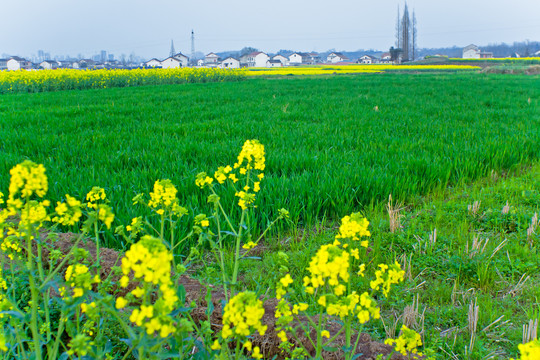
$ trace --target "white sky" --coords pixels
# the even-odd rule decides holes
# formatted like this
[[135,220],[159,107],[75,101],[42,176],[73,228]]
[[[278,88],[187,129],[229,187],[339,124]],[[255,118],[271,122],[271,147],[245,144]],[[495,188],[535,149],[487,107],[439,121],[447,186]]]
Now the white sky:
[[[375,49],[386,50],[394,44],[395,22],[398,3],[403,10],[403,1],[391,0],[344,0],[335,2],[327,0],[271,0],[265,1],[249,0],[191,0],[128,0],[1,0],[0,9],[0,54],[31,56],[41,49],[54,55],[91,56],[103,50],[116,55],[135,53],[141,56],[162,58],[168,56],[171,38],[177,50],[189,55],[191,51],[190,38],[191,28],[195,31],[197,50],[206,53],[212,51],[237,50],[245,46],[251,46],[269,52],[285,49],[308,51]],[[409,8],[416,11],[419,47],[465,46],[471,43],[479,45],[527,40],[540,41],[540,0],[449,0],[409,0]]]

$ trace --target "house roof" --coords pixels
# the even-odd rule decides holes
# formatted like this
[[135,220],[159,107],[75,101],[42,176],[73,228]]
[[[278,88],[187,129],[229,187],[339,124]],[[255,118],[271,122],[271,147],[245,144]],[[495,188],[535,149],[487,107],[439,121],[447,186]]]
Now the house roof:
[[272,58],[281,57],[287,59],[287,57],[283,55],[279,54],[274,55]]
[[268,62],[273,63],[280,63],[281,65],[281,61],[279,60],[268,60]]
[[212,52],[204,56],[207,57],[211,57],[209,56],[214,57],[218,57],[218,55]]
[[348,57],[339,52],[333,52],[329,54],[329,56],[333,54],[340,57],[344,59],[348,59]]
[[252,56],[256,56],[260,54],[268,55],[266,53],[259,51],[255,51],[257,52],[253,52],[247,55]]
[[235,60],[236,61],[240,61],[236,58],[231,56],[229,57],[227,57],[224,61],[231,59]]
[[161,61],[155,58],[153,58],[149,60],[144,63],[148,63],[152,61],[156,61],[161,62]]
[[465,51],[473,49],[478,50],[478,46],[474,45],[475,44],[471,44],[463,48],[463,51]]
[[20,57],[16,56],[13,56],[8,59],[9,60],[23,61],[27,61],[26,60]]
[[188,58],[188,57],[180,52],[176,54],[175,53],[174,57],[181,57]]
[[174,57],[169,57],[163,60],[164,61],[169,60],[170,59],[175,61],[180,62],[180,60]]

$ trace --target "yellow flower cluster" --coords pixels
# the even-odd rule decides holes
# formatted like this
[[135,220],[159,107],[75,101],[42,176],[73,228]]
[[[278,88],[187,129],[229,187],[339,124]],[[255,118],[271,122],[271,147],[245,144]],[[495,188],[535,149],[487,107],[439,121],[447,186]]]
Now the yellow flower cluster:
[[[123,287],[127,287],[130,281],[128,275],[133,274],[133,281],[138,283],[143,282],[143,286],[137,287],[126,295],[126,299],[122,297],[117,298],[116,307],[123,308],[129,304],[130,300],[143,299],[143,303],[131,313],[130,321],[145,329],[146,333],[150,335],[158,332],[163,339],[174,332],[175,328],[170,314],[179,300],[173,283],[171,279],[172,255],[159,239],[146,235],[137,243],[133,244],[122,259],[121,267],[123,274],[119,284]],[[150,304],[149,291],[153,291],[151,285],[158,286],[159,294],[154,304]]]
[[232,337],[246,337],[251,335],[254,331],[258,331],[261,336],[265,334],[267,327],[266,325],[262,325],[261,321],[264,314],[263,302],[257,298],[255,293],[251,292],[241,292],[230,299],[224,309],[223,320],[222,338],[225,339]]
[[20,225],[26,226],[33,225],[38,225],[39,228],[43,222],[50,219],[47,213],[46,207],[50,205],[50,202],[47,200],[40,202],[32,200],[25,204],[24,208],[20,214],[21,220]]
[[265,169],[265,155],[264,146],[257,140],[246,140],[239,155],[238,156],[237,161],[234,165],[235,169],[239,168],[241,174],[245,174],[247,170],[254,169],[262,171],[266,170]]
[[112,211],[112,209],[109,205],[103,204],[98,204],[97,207],[98,219],[102,221],[106,226],[109,230],[111,226],[111,225],[114,220],[115,215]]
[[9,189],[9,195],[8,206],[18,194],[21,198],[29,198],[34,194],[41,198],[44,197],[48,190],[48,182],[47,177],[45,174],[45,168],[42,164],[37,165],[31,161],[27,160],[22,163],[17,165],[10,170],[11,178]]
[[237,181],[235,174],[231,174],[232,169],[230,165],[228,165],[224,167],[218,167],[218,170],[215,171],[214,176],[214,177],[218,183],[222,184],[229,178],[233,180],[233,183]]
[[521,357],[517,360],[540,360],[540,340],[534,340],[530,342],[525,344],[520,344],[518,345],[518,349],[520,352]]
[[[9,237],[4,238],[2,244],[0,244],[0,250],[2,250],[2,253],[7,254],[8,257],[12,260],[14,259],[15,255],[16,254],[21,252],[21,248],[18,241],[17,242],[16,237],[7,236]],[[3,231],[0,232],[0,237],[3,236]]]
[[340,296],[345,292],[346,288],[340,281],[340,279],[345,282],[349,282],[349,260],[350,256],[348,252],[333,244],[328,244],[321,246],[310,262],[308,269],[310,276],[304,277],[303,281],[306,292],[313,294],[315,289],[326,284],[333,287],[335,295]]
[[[7,284],[5,280],[2,276],[2,269],[0,269],[0,312],[7,311],[12,309],[12,306],[9,301],[4,294],[1,293],[7,290]],[[4,318],[5,314],[0,314],[0,319]]]
[[159,215],[163,215],[167,209],[177,213],[179,206],[178,200],[176,196],[177,190],[170,180],[157,180],[154,184],[153,192],[150,193],[150,200],[148,204],[150,208],[154,209]]
[[211,177],[207,176],[206,172],[202,172],[198,174],[197,174],[195,183],[198,187],[203,188],[212,184],[213,180]]
[[87,207],[94,209],[97,209],[98,205],[96,204],[101,201],[106,201],[106,194],[104,189],[99,187],[93,187],[91,191],[87,194],[86,198],[87,202],[88,200]]
[[[86,291],[91,290],[93,284],[96,284],[100,282],[100,279],[98,275],[92,276],[87,266],[83,264],[74,264],[76,265],[71,265],[66,269],[65,278],[66,281],[73,293],[72,297],[75,299],[83,296]],[[63,297],[67,299],[66,292],[66,287],[60,288],[60,292]]]
[[56,213],[56,216],[52,218],[52,221],[67,226],[76,224],[80,219],[82,215],[82,203],[75,198],[70,196],[66,193],[66,202],[57,202],[57,205],[55,209]]
[[[367,230],[369,224],[368,220],[359,213],[354,213],[349,216],[345,216],[342,220],[336,240],[341,239],[346,239],[348,238],[354,241],[359,241],[361,237],[368,237],[372,234]],[[360,245],[367,248],[368,244],[368,240],[362,240]]]
[[389,266],[385,264],[380,264],[379,267],[380,269],[375,272],[376,279],[370,282],[371,289],[378,290],[382,286],[384,296],[387,296],[390,290],[391,284],[396,284],[403,281],[405,273],[401,268],[400,264],[397,261]]
[[412,358],[419,358],[423,354],[417,351],[417,347],[422,346],[422,343],[420,334],[404,325],[402,325],[401,334],[398,339],[389,339],[385,340],[385,344],[390,345],[394,345],[396,351],[401,353],[402,355],[407,356],[412,354],[414,357]]
[[347,296],[337,297],[330,295],[324,295],[320,297],[318,303],[321,305],[326,307],[326,312],[330,315],[338,316],[342,319],[350,315],[356,316],[361,324],[368,322],[370,318],[376,319],[380,319],[380,310],[377,306],[376,302],[371,298],[367,292],[359,295],[354,291]]

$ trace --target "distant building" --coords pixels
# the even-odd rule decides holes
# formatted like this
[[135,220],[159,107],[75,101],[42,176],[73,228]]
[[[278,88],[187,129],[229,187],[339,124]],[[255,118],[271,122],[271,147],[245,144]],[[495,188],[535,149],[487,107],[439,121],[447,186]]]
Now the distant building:
[[144,63],[144,67],[151,68],[161,68],[162,66],[161,61],[155,58],[152,59]]
[[[242,57],[245,61],[246,66],[249,67],[266,67],[267,63],[267,61],[271,59],[270,58],[266,53],[257,51],[258,52],[253,52]],[[242,59],[241,60],[241,62],[245,62]]]
[[0,71],[3,70],[7,70],[7,63],[9,59],[0,59]]
[[271,60],[267,60],[266,68],[267,67],[282,67],[283,65],[283,63],[279,60],[275,60],[269,59]]
[[376,57],[372,56],[366,54],[366,55],[361,56],[358,60],[357,63],[362,64],[373,64],[378,63],[378,59]]
[[308,53],[296,52],[289,56],[289,64],[292,65],[309,64],[311,58]]
[[169,57],[162,61],[161,62],[161,67],[164,69],[177,68],[181,68],[182,66],[182,62],[178,59],[175,57]]
[[224,60],[223,60],[219,66],[219,67],[229,69],[233,69],[240,68],[240,61],[237,59],[233,57],[229,57]]
[[333,63],[344,62],[350,59],[347,57],[341,53],[337,52],[331,52],[327,57],[327,63]]
[[39,67],[40,67],[47,70],[51,70],[56,69],[60,67],[60,65],[57,61],[53,60],[45,60],[40,63],[39,62]]
[[493,58],[493,53],[489,52],[482,52],[476,45],[472,44],[467,46],[463,49],[462,57],[466,59],[472,59],[489,58]]
[[380,62],[383,63],[391,63],[391,54],[388,52],[384,53],[381,56]]
[[14,56],[7,60],[6,64],[7,70],[12,70],[10,71],[26,69],[27,70],[32,68],[32,62],[28,61],[25,59],[15,56]]
[[189,63],[189,58],[181,53],[178,53],[173,56],[173,57],[180,61],[182,67],[187,67]]
[[279,54],[272,57],[272,60],[278,60],[283,64],[281,65],[285,66],[289,65],[289,59],[286,57],[282,55]]
[[197,59],[197,66],[201,67],[204,66],[204,61],[203,59],[199,59],[198,61]]
[[212,67],[216,67],[219,63],[219,56],[216,54],[212,52],[205,56],[204,63],[207,66]]
[[97,62],[91,59],[82,59],[73,63],[73,68],[76,69],[92,69],[96,68],[97,64]]
[[309,60],[310,64],[314,64],[312,65],[318,64],[322,62],[321,59],[320,54],[319,54],[315,52],[310,52],[312,53],[308,53]]

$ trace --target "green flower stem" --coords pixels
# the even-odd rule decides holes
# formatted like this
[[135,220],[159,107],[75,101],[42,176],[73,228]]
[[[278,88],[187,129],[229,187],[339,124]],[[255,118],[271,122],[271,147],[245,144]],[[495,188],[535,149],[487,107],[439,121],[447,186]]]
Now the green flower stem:
[[[94,227],[96,243],[96,267],[99,268],[100,264],[100,244],[99,237],[98,224],[98,220],[97,218],[94,224]],[[98,218],[99,216],[99,214],[95,214],[97,215]]]
[[160,238],[163,243],[164,240],[164,232],[165,222],[165,218],[164,214],[161,214],[161,223],[160,234]]
[[237,283],[237,279],[239,267],[240,253],[240,246],[243,229],[242,225],[244,222],[245,217],[246,213],[246,210],[243,210],[242,212],[238,234],[236,238],[235,257],[233,274],[231,284],[231,296],[234,296]]
[[[45,312],[46,322],[49,326],[46,326],[47,344],[49,344],[52,336],[51,329],[50,325],[51,325],[49,305],[49,297],[50,289],[47,289],[44,293],[43,307]],[[38,272],[40,281],[43,283],[44,279],[44,275],[42,259],[42,247],[41,243],[38,243]]]
[[58,358],[57,356],[61,339],[61,336],[63,332],[64,328],[64,317],[63,315],[60,317],[58,329],[55,341],[52,347],[52,351],[49,354],[49,360],[54,360]]
[[317,326],[316,330],[317,338],[316,342],[317,342],[315,359],[319,360],[322,359],[322,334],[321,336],[322,328],[321,324],[322,322],[322,312],[319,312],[319,317]]
[[[31,294],[31,324],[30,324],[35,350],[35,358],[38,360],[42,360],[39,334],[38,323],[38,316],[37,311],[39,295],[39,292],[34,279],[34,263],[32,247],[32,238],[31,233],[34,233],[29,225],[26,229],[27,261],[27,268],[29,272],[29,282]],[[29,195],[26,198],[26,203],[27,219],[30,219]]]
[[358,330],[358,335],[353,347],[350,353],[347,357],[348,360],[352,359],[355,354],[356,349],[358,345],[358,343],[360,339],[364,326],[362,325],[359,331]]
[[[230,221],[230,220],[222,206],[221,202],[219,200],[217,203],[219,207],[219,208],[223,214],[226,221],[230,228],[230,229],[234,234],[236,236],[238,235],[234,227]],[[214,187],[210,187],[212,194],[217,195],[213,188]]]
[[237,339],[236,343],[235,354],[234,358],[235,360],[239,360],[240,358],[240,341]]
[[[219,214],[216,206],[216,209],[214,213],[214,217],[215,217],[218,230],[218,242],[219,250],[218,248],[220,266],[222,274],[222,278],[225,298],[226,302],[230,301],[229,300],[227,285],[226,273],[225,268],[223,254],[223,248],[221,231],[221,227]],[[219,199],[218,201],[218,206],[219,204]]]

